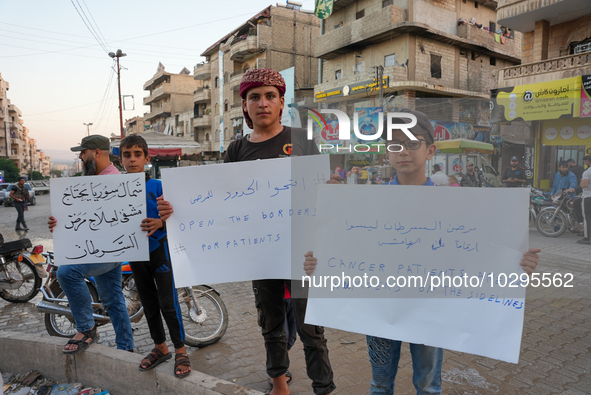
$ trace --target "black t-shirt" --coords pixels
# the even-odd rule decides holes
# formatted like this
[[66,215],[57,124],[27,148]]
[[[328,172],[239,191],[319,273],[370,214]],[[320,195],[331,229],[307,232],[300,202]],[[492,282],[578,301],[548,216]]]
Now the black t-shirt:
[[577,165],[570,168],[569,167],[569,171],[574,173],[577,179],[577,185],[580,185],[582,175],[585,170],[582,166]]
[[269,159],[295,156],[319,154],[319,150],[313,140],[307,140],[307,130],[299,128],[284,127],[280,133],[268,140],[254,143],[249,140],[249,134],[233,142],[229,145],[225,155],[224,162],[238,162],[262,159]]
[[[518,167],[514,170],[510,167],[509,167],[504,170],[502,177],[502,180],[506,180],[510,178],[520,179],[522,180],[526,180],[525,171],[522,167]],[[507,182],[505,183],[507,187],[517,187],[525,185],[523,184],[525,183],[517,182]]]

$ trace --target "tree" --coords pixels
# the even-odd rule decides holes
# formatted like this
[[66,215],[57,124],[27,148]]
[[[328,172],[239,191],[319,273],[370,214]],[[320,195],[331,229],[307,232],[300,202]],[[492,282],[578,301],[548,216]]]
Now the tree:
[[38,171],[33,171],[32,174],[32,180],[43,180],[44,178],[42,174]]
[[19,176],[20,176],[20,172],[18,168],[14,164],[11,160],[5,158],[1,158],[0,161],[0,170],[4,171],[5,182],[15,182],[17,181]]
[[54,175],[59,178],[62,177],[62,171],[60,170],[54,169],[49,172],[51,173],[49,174]]

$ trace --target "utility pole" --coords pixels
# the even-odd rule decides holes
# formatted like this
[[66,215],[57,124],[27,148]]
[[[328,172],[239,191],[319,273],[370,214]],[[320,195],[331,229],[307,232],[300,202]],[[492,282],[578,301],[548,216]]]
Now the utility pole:
[[120,84],[120,69],[119,58],[127,55],[121,51],[123,50],[118,49],[116,53],[110,52],[109,55],[112,58],[116,58],[117,60],[117,73],[118,87],[119,109],[120,123],[120,127],[121,139],[125,138],[124,133],[123,125],[122,110],[121,87]]
[[87,136],[89,136],[89,126],[93,125],[93,123],[83,123],[83,125],[87,126]]
[[383,110],[383,104],[384,106],[383,99],[383,75],[384,67],[380,65],[376,68],[379,87],[379,100],[380,106]]

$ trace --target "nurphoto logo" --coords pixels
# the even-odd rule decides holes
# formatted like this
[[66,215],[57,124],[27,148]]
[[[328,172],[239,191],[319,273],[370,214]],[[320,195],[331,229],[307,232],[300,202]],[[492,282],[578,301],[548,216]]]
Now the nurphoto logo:
[[[400,112],[388,112],[386,115],[386,131],[387,141],[392,140],[392,130],[401,130],[410,140],[418,140],[409,129],[413,127],[417,124],[416,116],[410,113]],[[361,153],[368,152],[376,147],[384,146],[390,152],[401,152],[405,147],[400,144],[388,144],[379,143],[370,145],[364,144],[354,144],[344,147],[333,144],[319,144],[319,148],[322,153],[336,149],[335,153],[344,151]],[[351,136],[350,118],[345,112],[333,109],[321,109],[320,114],[333,114],[337,117],[339,130],[338,137],[338,141],[350,140]],[[382,112],[378,113],[378,127],[376,133],[372,134],[368,134],[362,133],[359,129],[359,115],[356,111],[353,116],[353,130],[355,135],[359,140],[368,141],[375,141],[380,139],[383,134],[384,125]],[[314,137],[314,132],[313,128],[314,120],[321,128],[327,128],[326,120],[322,116],[315,112],[318,117],[312,116],[308,117],[307,130],[307,139],[311,141]],[[404,122],[403,118],[410,119],[409,123]]]

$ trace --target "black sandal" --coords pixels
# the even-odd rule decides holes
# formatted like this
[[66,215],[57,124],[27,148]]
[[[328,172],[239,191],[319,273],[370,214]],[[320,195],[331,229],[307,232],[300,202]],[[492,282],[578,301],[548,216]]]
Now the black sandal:
[[175,367],[174,373],[175,377],[179,378],[183,378],[187,376],[191,373],[192,369],[184,373],[180,373],[181,371],[182,370],[178,367],[181,366],[187,366],[191,369],[191,364],[187,354],[185,353],[176,353],[175,356],[175,364],[174,369]]
[[[156,367],[163,362],[168,361],[172,356],[170,353],[164,354],[155,347],[140,363],[139,368],[140,371],[147,371],[152,369]],[[142,366],[147,359],[149,365],[144,368]]]
[[[80,332],[85,336],[79,340],[70,339],[66,345],[71,344],[77,345],[77,348],[75,350],[71,350],[63,349],[61,353],[71,355],[77,354],[86,350],[93,341],[99,338],[99,334],[97,334],[96,326],[90,330]],[[86,341],[90,339],[90,343]]]

